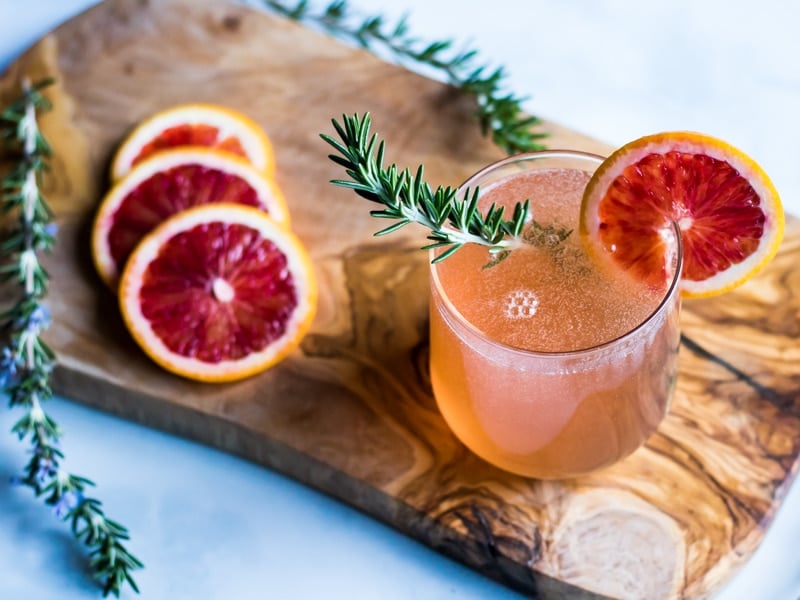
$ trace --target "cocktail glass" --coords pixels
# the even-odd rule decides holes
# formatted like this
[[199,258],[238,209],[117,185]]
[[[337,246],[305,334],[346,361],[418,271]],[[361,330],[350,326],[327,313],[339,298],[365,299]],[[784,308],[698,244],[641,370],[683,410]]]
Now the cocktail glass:
[[[680,298],[678,282],[683,260],[678,229],[665,232],[664,289],[637,289],[645,285],[597,251],[586,253],[578,228],[580,199],[587,180],[603,159],[597,155],[568,151],[548,151],[511,157],[482,169],[463,184],[460,189],[480,187],[483,201],[511,204],[529,198],[538,229],[531,236],[539,247],[519,249],[493,267],[486,249],[465,247],[430,269],[430,361],[433,390],[439,409],[455,435],[478,456],[507,471],[534,478],[563,478],[581,475],[612,464],[636,450],[658,426],[667,412],[677,376]],[[568,299],[548,300],[550,290],[570,292]],[[616,332],[608,324],[618,318],[629,322]],[[542,266],[523,276],[519,273],[538,260]],[[632,297],[641,292],[646,302]]]

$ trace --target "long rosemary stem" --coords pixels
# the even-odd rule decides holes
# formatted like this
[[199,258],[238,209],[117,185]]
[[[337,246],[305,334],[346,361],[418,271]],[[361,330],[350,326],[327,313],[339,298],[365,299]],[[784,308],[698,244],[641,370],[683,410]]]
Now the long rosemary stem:
[[472,48],[455,51],[453,40],[425,42],[410,34],[408,21],[405,17],[392,24],[381,16],[358,18],[346,0],[335,0],[321,10],[315,10],[307,0],[301,0],[291,3],[274,0],[261,0],[265,6],[288,18],[317,25],[331,34],[377,53],[386,54],[402,63],[414,63],[444,74],[446,81],[467,94],[474,96],[477,106],[475,114],[484,135],[489,135],[496,144],[509,154],[540,150],[546,148],[540,141],[548,135],[537,128],[541,123],[539,118],[524,113],[521,105],[526,99],[504,90],[505,69],[477,62],[478,51]]
[[0,131],[12,150],[17,152],[17,164],[2,181],[0,206],[5,213],[17,214],[18,220],[0,247],[0,256],[5,259],[0,268],[0,276],[6,284],[16,281],[20,289],[18,302],[0,315],[0,327],[6,342],[0,361],[0,388],[7,393],[12,408],[21,408],[27,412],[11,428],[21,441],[28,439],[31,446],[31,458],[16,483],[30,487],[37,496],[44,496],[57,518],[70,522],[73,535],[89,549],[89,566],[105,593],[117,596],[126,582],[133,590],[138,591],[132,572],[143,567],[142,563],[128,551],[123,542],[129,539],[127,529],[103,515],[101,501],[85,496],[86,487],[95,485],[89,479],[68,473],[62,466],[64,456],[58,446],[62,431],[44,409],[43,402],[52,396],[49,380],[55,364],[55,355],[40,335],[50,326],[51,314],[44,302],[50,278],[39,261],[39,252],[50,251],[55,242],[56,229],[52,219],[52,213],[40,191],[39,178],[46,169],[51,150],[38,128],[36,109],[46,110],[50,105],[40,91],[51,81],[44,81],[34,85],[24,80],[21,96],[0,114]]

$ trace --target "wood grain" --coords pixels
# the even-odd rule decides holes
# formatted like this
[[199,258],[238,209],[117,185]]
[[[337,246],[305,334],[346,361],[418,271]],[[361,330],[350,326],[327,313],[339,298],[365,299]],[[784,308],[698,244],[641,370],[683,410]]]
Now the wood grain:
[[[326,492],[502,582],[538,597],[692,598],[709,596],[756,548],[797,470],[800,420],[800,301],[800,226],[791,219],[779,258],[756,280],[723,298],[685,303],[678,388],[668,417],[647,445],[616,466],[584,478],[559,482],[532,481],[503,473],[472,456],[448,431],[431,398],[427,364],[427,267],[418,230],[375,241],[371,234],[377,227],[362,199],[326,183],[339,174],[318,137],[340,113],[370,111],[389,148],[389,160],[413,167],[424,162],[429,180],[454,185],[501,153],[481,137],[471,118],[473,104],[452,89],[390,65],[288,21],[223,2],[179,0],[108,0],[57,29],[20,58],[0,80],[0,100],[16,95],[21,77],[55,76],[59,83],[48,91],[56,108],[44,118],[43,129],[56,151],[46,190],[60,224],[58,251],[47,264],[54,280],[50,300],[55,322],[47,335],[60,360],[55,376],[57,391],[80,402],[239,454]],[[195,384],[159,371],[135,346],[123,328],[114,299],[92,270],[87,240],[90,218],[107,184],[107,167],[114,146],[138,120],[165,106],[190,100],[219,102],[243,111],[261,123],[275,143],[279,182],[289,202],[295,228],[312,253],[321,287],[319,314],[301,349],[278,367],[251,380],[223,386]],[[607,147],[562,127],[546,123],[550,146],[606,151]]]

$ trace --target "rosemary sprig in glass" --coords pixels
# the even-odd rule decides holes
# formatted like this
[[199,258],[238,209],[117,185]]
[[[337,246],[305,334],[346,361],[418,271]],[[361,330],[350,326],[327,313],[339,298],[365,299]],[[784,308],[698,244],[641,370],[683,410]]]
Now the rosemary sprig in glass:
[[315,24],[335,36],[347,40],[376,53],[382,51],[401,63],[413,62],[443,73],[448,83],[475,97],[477,105],[476,116],[484,135],[491,135],[492,141],[509,154],[540,150],[546,148],[540,141],[548,134],[533,129],[542,122],[539,118],[524,114],[521,105],[526,99],[503,91],[503,85],[506,75],[504,68],[477,63],[478,50],[470,48],[455,52],[453,40],[424,42],[410,34],[407,17],[403,17],[395,23],[387,22],[381,15],[357,19],[346,0],[334,0],[324,9],[315,12],[307,0],[300,0],[295,3],[286,3],[275,0],[262,0],[267,7],[284,16],[296,20]]
[[33,85],[24,81],[22,95],[0,114],[0,133],[17,157],[15,164],[2,180],[0,202],[4,215],[17,215],[16,224],[5,234],[0,249],[0,278],[5,283],[16,282],[20,289],[18,302],[0,314],[0,339],[5,343],[0,360],[0,387],[9,397],[10,407],[23,409],[25,413],[11,428],[20,440],[30,440],[31,456],[21,477],[14,478],[14,483],[30,487],[38,498],[43,495],[58,519],[69,522],[74,536],[89,548],[89,567],[102,587],[104,595],[112,594],[118,597],[125,582],[139,592],[131,572],[144,566],[122,543],[129,538],[126,528],[105,516],[100,500],[86,496],[87,488],[95,485],[88,478],[68,473],[61,463],[65,457],[58,445],[62,433],[56,422],[44,411],[43,403],[51,397],[50,375],[55,365],[55,355],[41,336],[51,323],[51,314],[44,302],[48,289],[49,277],[39,260],[40,253],[50,251],[55,243],[56,226],[52,221],[53,215],[40,190],[39,183],[52,151],[38,128],[36,111],[51,107],[40,91],[53,81],[46,80]]
[[570,235],[571,231],[550,226],[545,227],[530,219],[530,202],[515,203],[510,220],[504,218],[504,208],[492,204],[484,213],[479,210],[479,188],[464,190],[462,199],[458,197],[456,188],[439,186],[434,190],[424,179],[424,168],[419,166],[414,176],[408,168],[401,170],[394,164],[384,168],[385,144],[374,134],[370,135],[371,118],[368,113],[363,115],[343,115],[341,124],[334,119],[332,123],[340,140],[325,134],[320,136],[339,153],[329,155],[330,159],[344,168],[350,179],[332,180],[334,185],[354,190],[359,195],[384,207],[379,210],[373,210],[370,214],[375,217],[394,220],[396,222],[374,234],[379,236],[393,232],[413,222],[428,228],[430,242],[422,249],[445,248],[432,262],[438,262],[447,258],[467,243],[486,245],[493,256],[488,266],[493,266],[506,257],[511,250],[526,245],[546,246],[557,245]]

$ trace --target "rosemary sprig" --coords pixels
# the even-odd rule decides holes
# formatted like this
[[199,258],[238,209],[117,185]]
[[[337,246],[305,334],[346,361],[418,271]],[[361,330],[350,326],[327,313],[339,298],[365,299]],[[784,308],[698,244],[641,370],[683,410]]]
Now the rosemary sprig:
[[424,42],[410,34],[406,16],[390,24],[381,16],[366,17],[360,20],[356,19],[346,0],[334,0],[322,11],[314,11],[307,0],[300,0],[293,4],[272,0],[263,0],[264,4],[275,12],[292,19],[315,24],[337,37],[346,39],[371,51],[383,51],[401,63],[411,61],[444,74],[448,83],[475,97],[477,105],[476,116],[484,135],[490,135],[494,143],[510,154],[545,149],[540,141],[548,134],[534,131],[534,127],[541,124],[541,120],[522,111],[521,104],[527,99],[503,91],[503,83],[506,78],[505,70],[501,67],[492,68],[489,64],[477,64],[478,51],[474,47],[455,52],[453,40]]
[[529,200],[515,205],[511,219],[504,219],[504,208],[493,204],[482,214],[478,208],[479,188],[465,190],[462,200],[458,198],[456,188],[438,186],[435,191],[424,180],[424,168],[419,166],[415,175],[407,168],[401,172],[394,163],[384,169],[385,144],[374,134],[370,136],[371,116],[367,113],[360,117],[344,115],[342,125],[334,119],[332,123],[341,141],[325,134],[320,136],[339,153],[329,155],[330,159],[345,168],[350,180],[332,180],[334,185],[354,190],[360,196],[382,205],[384,209],[371,211],[373,217],[391,219],[397,222],[374,234],[379,236],[393,232],[412,222],[420,224],[431,230],[427,238],[433,242],[422,249],[447,248],[435,258],[434,262],[444,260],[467,243],[475,243],[487,246],[498,262],[513,248],[532,242],[522,233],[530,212]]
[[5,141],[18,155],[18,161],[2,181],[0,203],[4,214],[16,214],[19,218],[0,246],[0,255],[4,260],[0,269],[0,278],[4,283],[15,282],[21,288],[18,302],[0,314],[2,337],[7,343],[0,358],[0,388],[8,394],[11,408],[21,408],[27,412],[11,428],[21,441],[29,439],[31,447],[31,456],[22,476],[14,479],[14,483],[30,487],[37,497],[43,496],[57,518],[70,523],[73,536],[89,548],[89,567],[102,587],[104,595],[113,594],[118,597],[125,582],[139,592],[131,572],[144,566],[122,543],[129,538],[126,528],[105,516],[100,500],[86,496],[86,488],[95,484],[87,478],[68,473],[61,464],[64,456],[58,445],[62,433],[56,422],[43,410],[43,402],[51,398],[50,375],[55,365],[55,355],[40,335],[51,323],[51,314],[44,301],[48,288],[49,277],[39,260],[39,253],[51,250],[55,242],[56,226],[52,221],[53,215],[40,190],[39,181],[52,151],[38,128],[36,111],[51,108],[41,90],[53,81],[46,80],[33,85],[24,81],[22,95],[0,114],[0,131]]

